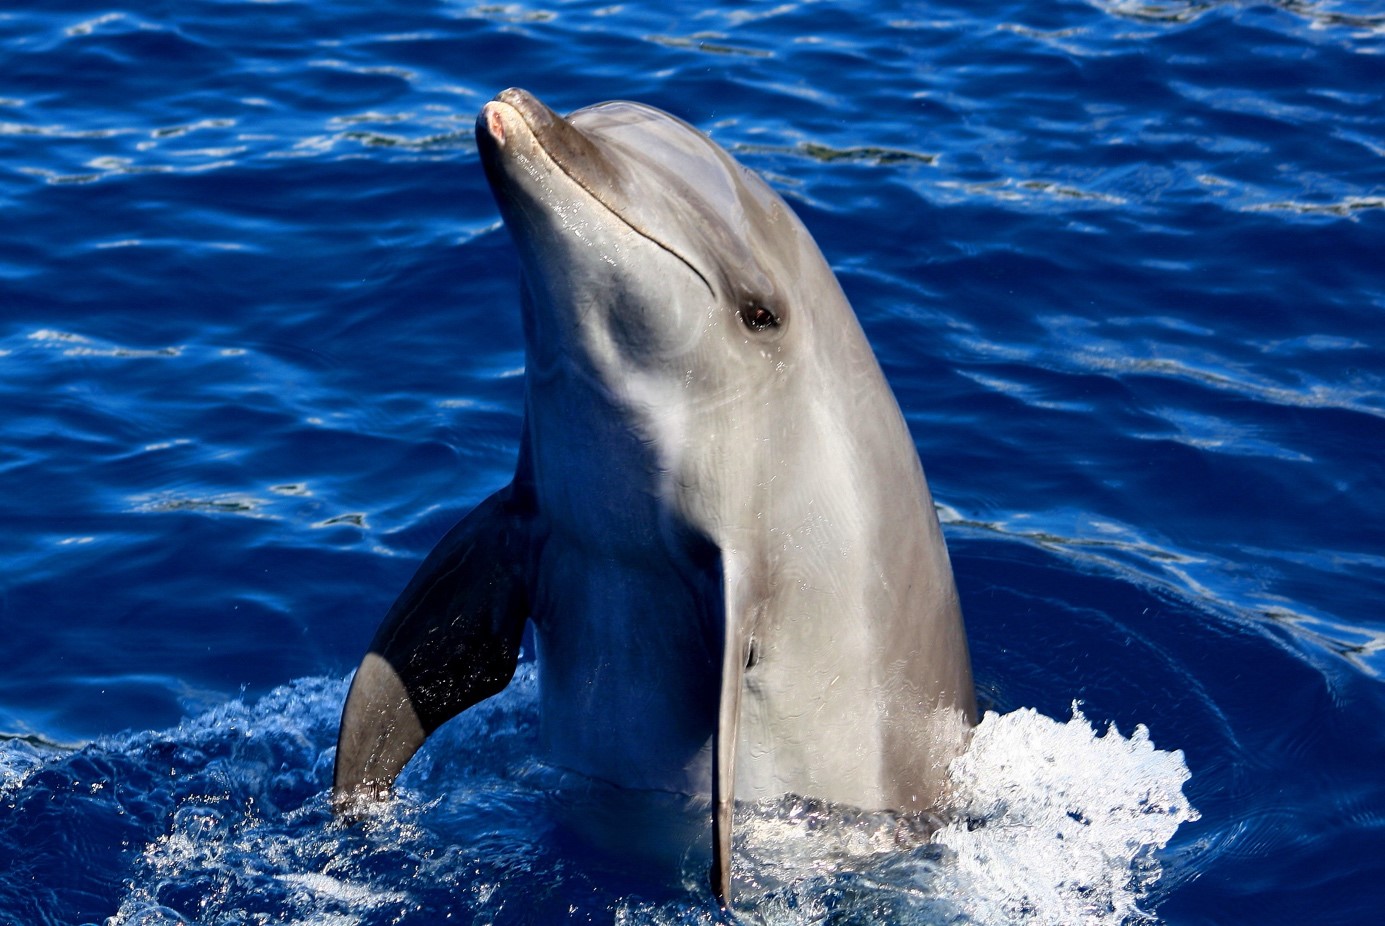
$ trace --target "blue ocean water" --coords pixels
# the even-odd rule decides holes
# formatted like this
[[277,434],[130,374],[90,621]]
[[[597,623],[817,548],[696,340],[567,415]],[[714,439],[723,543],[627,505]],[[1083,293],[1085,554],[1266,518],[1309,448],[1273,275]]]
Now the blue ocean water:
[[[851,297],[910,423],[944,520],[991,732],[965,770],[995,834],[1030,810],[1058,816],[990,844],[957,834],[914,853],[838,847],[789,856],[771,815],[742,848],[744,922],[1375,923],[1385,897],[1385,534],[1385,14],[1375,2],[1162,2],[493,4],[345,0],[112,4],[63,1],[0,10],[0,654],[0,923],[702,923],[722,918],[696,887],[666,895],[556,838],[549,795],[527,779],[535,718],[532,678],[458,720],[407,771],[397,804],[356,829],[332,824],[325,795],[344,684],[385,610],[431,546],[469,507],[509,479],[517,446],[523,370],[515,259],[480,170],[470,128],[482,103],[505,86],[525,86],[560,111],[611,98],[636,98],[684,116],[769,179],[806,221]],[[1155,793],[1176,832],[1128,824]]]

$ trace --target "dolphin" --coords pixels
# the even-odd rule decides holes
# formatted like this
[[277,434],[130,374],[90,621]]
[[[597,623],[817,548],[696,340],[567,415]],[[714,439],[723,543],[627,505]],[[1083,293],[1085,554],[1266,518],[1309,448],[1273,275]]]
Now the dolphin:
[[977,714],[968,648],[949,558],[913,440],[852,309],[810,234],[778,194],[704,134],[669,113],[623,100],[590,106],[563,118],[524,90],[507,89],[485,105],[476,123],[480,159],[521,260],[526,366],[523,430],[514,479],[467,514],[431,552],[385,617],[353,679],[343,710],[335,767],[334,804],[339,811],[387,796],[397,775],[428,736],[451,717],[507,686],[516,668],[525,621],[534,623],[542,757],[549,766],[624,790],[700,797],[711,813],[712,889],[724,907],[730,895],[733,802],[795,795],[869,810],[932,811],[945,807],[947,763],[964,749]]

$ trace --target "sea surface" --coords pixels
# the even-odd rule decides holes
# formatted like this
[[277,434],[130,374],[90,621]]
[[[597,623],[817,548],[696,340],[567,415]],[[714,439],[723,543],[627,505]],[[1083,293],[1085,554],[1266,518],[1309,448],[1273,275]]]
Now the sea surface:
[[[1373,924],[1385,908],[1385,13],[1378,0],[697,3],[15,0],[0,11],[0,924],[966,923]],[[680,885],[657,885],[562,840],[535,755],[536,683],[527,661],[510,689],[446,726],[405,772],[397,801],[353,828],[332,821],[326,796],[345,686],[384,611],[438,538],[514,469],[524,370],[515,256],[481,173],[471,126],[485,100],[515,84],[563,112],[605,99],[634,98],[682,115],[769,179],[805,221],[843,282],[906,414],[945,524],[987,718],[952,772],[962,808],[927,845],[897,845],[887,824],[802,804],[740,808],[735,912],[718,912],[692,865]]]

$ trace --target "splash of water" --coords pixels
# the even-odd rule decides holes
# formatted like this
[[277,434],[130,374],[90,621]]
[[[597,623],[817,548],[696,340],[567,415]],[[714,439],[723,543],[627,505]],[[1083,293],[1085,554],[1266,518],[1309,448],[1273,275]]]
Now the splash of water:
[[[24,740],[0,741],[0,766],[9,817],[0,821],[0,854],[17,855],[62,791],[83,796],[68,804],[60,830],[77,833],[114,815],[127,825],[124,855],[100,844],[83,847],[89,857],[69,860],[114,882],[108,926],[259,922],[344,925],[440,921],[541,922],[611,919],[626,926],[725,922],[704,890],[705,867],[690,860],[681,893],[612,883],[608,872],[553,844],[552,803],[532,771],[538,684],[525,666],[510,688],[441,730],[402,779],[398,798],[353,828],[332,821],[326,796],[343,685],[339,680],[303,679],[250,704],[235,701],[163,731],[108,738],[74,751],[42,748]],[[1062,724],[1028,709],[987,715],[950,771],[958,813],[929,836],[935,820],[853,812],[795,798],[738,810],[736,921],[770,926],[826,922],[1025,924],[1114,924],[1152,921],[1142,906],[1161,874],[1157,855],[1181,823],[1198,818],[1180,790],[1189,776],[1181,753],[1156,750],[1142,726],[1127,738],[1111,727],[1099,736],[1074,705],[1073,718]],[[0,873],[0,897],[25,887]]]
[[935,835],[934,842],[951,850],[948,892],[970,920],[980,923],[1023,923],[1035,926],[1120,923],[1151,919],[1138,905],[1161,875],[1155,852],[1165,847],[1181,823],[1198,819],[1198,812],[1183,798],[1182,787],[1190,776],[1181,751],[1158,751],[1141,725],[1126,739],[1112,725],[1099,737],[1074,703],[1072,719],[1062,724],[1028,709],[985,716],[968,751],[951,763],[950,778],[964,820],[951,822]]

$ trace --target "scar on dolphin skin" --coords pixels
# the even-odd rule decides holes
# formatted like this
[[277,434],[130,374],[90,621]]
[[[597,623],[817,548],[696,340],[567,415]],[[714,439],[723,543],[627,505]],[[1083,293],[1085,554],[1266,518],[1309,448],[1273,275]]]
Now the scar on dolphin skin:
[[[734,802],[796,795],[868,810],[930,812],[944,807],[946,764],[963,749],[977,713],[967,643],[948,555],[913,440],[856,317],[810,234],[775,191],[701,132],[666,112],[628,101],[601,103],[562,117],[523,90],[509,89],[485,105],[477,121],[478,149],[490,186],[519,254],[526,354],[525,413],[515,477],[464,517],[431,552],[384,618],[355,676],[343,710],[334,781],[334,807],[347,815],[358,802],[383,799],[417,748],[445,721],[509,684],[527,621],[537,636],[541,758],[632,803],[651,793],[711,800],[711,888],[723,906],[731,900]],[[665,842],[677,859],[690,836],[665,817],[633,815],[650,845]],[[609,804],[580,824],[595,833],[609,828]]]

